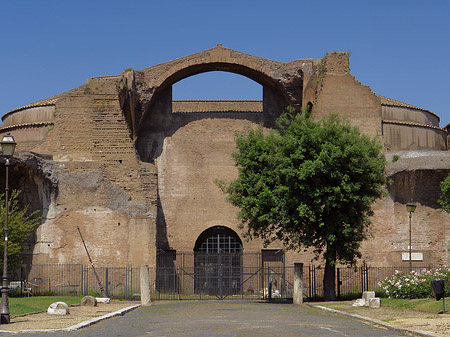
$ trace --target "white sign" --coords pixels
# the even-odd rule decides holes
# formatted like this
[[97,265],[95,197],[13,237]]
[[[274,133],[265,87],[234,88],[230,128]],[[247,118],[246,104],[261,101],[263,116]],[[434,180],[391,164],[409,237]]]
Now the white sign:
[[[415,252],[411,253],[411,261],[423,261],[423,253],[419,252]],[[402,261],[409,261],[409,252],[403,252],[402,255]]]

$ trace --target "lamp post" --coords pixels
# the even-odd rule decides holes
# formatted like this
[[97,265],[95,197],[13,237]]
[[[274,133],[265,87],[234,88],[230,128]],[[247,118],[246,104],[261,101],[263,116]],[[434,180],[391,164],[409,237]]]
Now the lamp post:
[[5,213],[4,236],[4,250],[3,273],[2,277],[1,298],[2,298],[0,314],[0,324],[10,324],[10,316],[8,298],[8,293],[9,289],[8,284],[8,272],[7,268],[8,264],[7,258],[8,252],[8,198],[9,200],[8,191],[9,193],[8,180],[9,157],[13,156],[16,144],[13,136],[8,133],[7,135],[4,135],[0,144],[3,156],[6,157],[5,168],[6,166],[6,174],[5,197]]
[[412,250],[411,231],[411,222],[412,214],[415,210],[417,205],[412,202],[410,202],[406,204],[407,211],[409,212],[409,270],[411,273],[412,269]]

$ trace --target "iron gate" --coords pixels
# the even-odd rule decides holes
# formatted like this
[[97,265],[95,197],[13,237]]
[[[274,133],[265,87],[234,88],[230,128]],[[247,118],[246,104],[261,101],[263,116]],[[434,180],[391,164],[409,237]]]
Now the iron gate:
[[208,254],[196,253],[195,256],[194,283],[195,292],[219,297],[221,300],[225,296],[241,294],[242,276],[242,254],[225,253],[213,254]]
[[161,251],[158,265],[155,272],[154,298],[159,299],[227,299],[236,298],[259,299],[273,297],[271,299],[292,298],[293,276],[293,267],[286,267],[281,263],[264,263],[261,253],[186,253],[175,254],[171,252],[165,254]]

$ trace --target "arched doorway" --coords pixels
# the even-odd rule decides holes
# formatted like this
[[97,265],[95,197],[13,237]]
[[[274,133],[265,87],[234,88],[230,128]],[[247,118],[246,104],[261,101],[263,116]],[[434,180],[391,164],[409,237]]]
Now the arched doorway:
[[195,292],[218,296],[220,299],[221,297],[240,293],[242,286],[242,242],[236,232],[229,228],[222,226],[215,226],[206,230],[200,235],[196,241],[194,249],[194,271],[195,277],[194,282]]

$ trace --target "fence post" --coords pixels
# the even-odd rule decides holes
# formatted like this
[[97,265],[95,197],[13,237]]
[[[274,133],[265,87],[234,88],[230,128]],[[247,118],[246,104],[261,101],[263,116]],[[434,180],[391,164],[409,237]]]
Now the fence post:
[[105,289],[106,297],[109,297],[109,284],[108,286],[109,280],[109,270],[107,266],[105,269]]
[[130,265],[130,300],[133,300],[133,265]]
[[128,283],[128,265],[127,263],[125,270],[125,299],[128,300],[129,300]]
[[175,269],[179,271],[176,274],[176,278],[178,294],[178,300],[181,300],[181,280],[180,276],[182,275],[182,268],[178,267]]
[[151,301],[150,295],[149,274],[149,267],[146,265],[142,265],[140,269],[140,286],[141,300],[141,304],[144,306],[150,305]]
[[369,291],[369,268],[367,264],[365,263],[364,262],[365,268],[365,275],[366,287],[366,291]]
[[[81,264],[81,273],[80,284],[79,293],[76,295],[82,295],[84,290],[83,291],[84,286],[83,273],[83,267]],[[80,267],[80,265],[77,266]]]
[[309,297],[311,300],[312,296],[312,289],[311,274],[311,265],[309,265],[308,268],[308,274],[309,290]]
[[293,303],[298,305],[303,303],[303,263],[294,263],[294,280],[293,299]]
[[337,277],[337,296],[339,300],[341,297],[341,291],[340,287],[341,283],[340,273],[340,269],[338,266],[336,269],[337,275],[336,273]]

